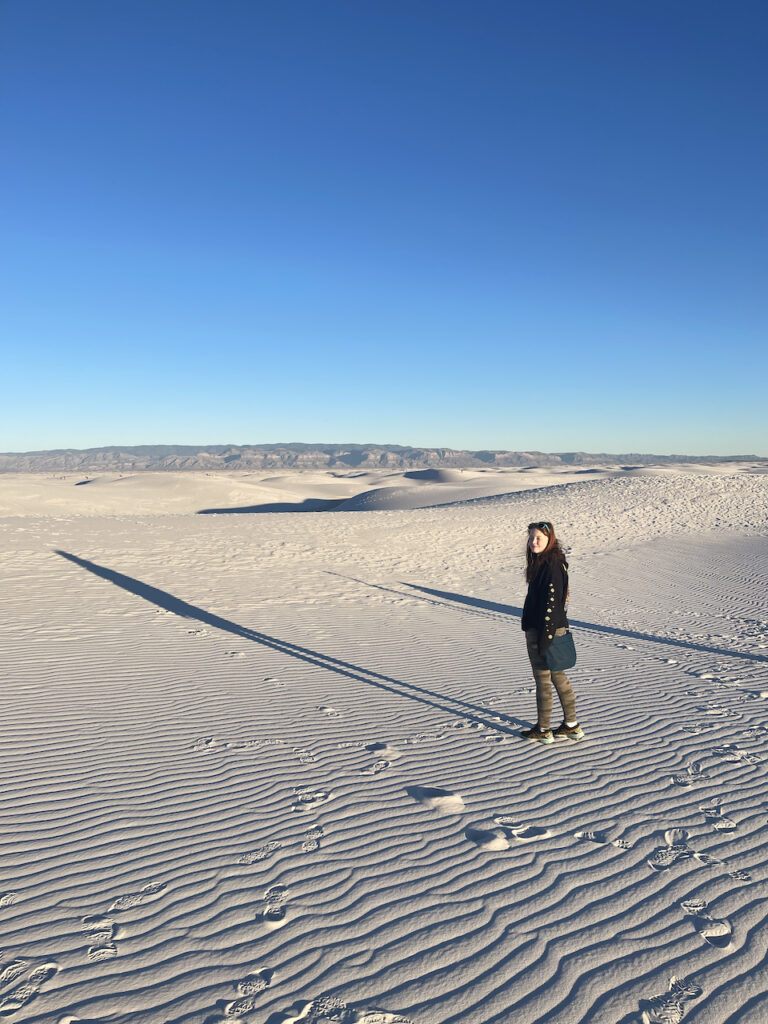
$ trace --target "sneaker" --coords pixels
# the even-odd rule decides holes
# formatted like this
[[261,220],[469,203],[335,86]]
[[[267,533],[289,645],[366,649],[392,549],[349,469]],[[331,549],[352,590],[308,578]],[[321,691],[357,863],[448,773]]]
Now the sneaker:
[[554,742],[554,738],[551,729],[541,730],[538,724],[531,729],[522,730],[520,734],[522,738],[546,744],[550,744]]
[[573,727],[568,727],[564,720],[559,727],[554,732],[555,739],[566,739],[579,740],[583,739],[585,735],[582,729],[578,723]]

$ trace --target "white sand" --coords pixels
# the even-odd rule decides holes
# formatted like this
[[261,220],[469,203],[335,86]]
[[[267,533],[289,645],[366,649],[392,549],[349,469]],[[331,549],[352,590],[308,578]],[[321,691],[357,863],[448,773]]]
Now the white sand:
[[238,513],[300,511],[316,511],[322,505],[346,511],[418,508],[562,484],[605,478],[687,474],[720,476],[768,471],[768,464],[743,463],[723,468],[722,464],[625,468],[610,465],[578,468],[543,466],[539,467],[455,470],[416,470],[408,472],[302,471],[286,474],[239,472],[153,472],[80,475],[68,473],[34,473],[0,474],[0,515],[65,515],[182,514],[210,511]]
[[[601,472],[475,471],[431,479],[392,474],[207,475],[200,473],[100,477],[85,485],[68,475],[0,477],[3,590],[0,936],[0,1018],[33,1024],[287,1024],[292,1021],[368,1024],[764,1024],[768,1019],[766,784],[768,725],[768,506],[765,476],[735,469],[622,471],[606,466]],[[527,522],[551,517],[571,549],[571,618],[581,660],[571,674],[587,739],[544,747],[519,740],[515,731],[535,717],[534,693],[518,617],[525,589],[520,570]],[[383,510],[300,514],[195,515],[201,509],[327,501]]]

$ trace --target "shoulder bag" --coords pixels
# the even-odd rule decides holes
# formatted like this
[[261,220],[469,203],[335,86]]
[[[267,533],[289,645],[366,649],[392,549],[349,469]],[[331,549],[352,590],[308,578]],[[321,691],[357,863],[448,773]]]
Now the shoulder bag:
[[545,653],[545,660],[550,671],[561,671],[572,668],[576,663],[577,657],[572,633],[568,630],[562,636],[555,636]]

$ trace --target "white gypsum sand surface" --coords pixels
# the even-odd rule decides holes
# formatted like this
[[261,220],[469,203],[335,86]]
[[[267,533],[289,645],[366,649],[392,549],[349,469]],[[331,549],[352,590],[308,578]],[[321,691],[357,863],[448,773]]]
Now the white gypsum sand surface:
[[[0,881],[0,1016],[27,1024],[212,1024],[217,1021],[454,1024],[625,1024],[682,1020],[696,1024],[758,1024],[768,1019],[766,794],[768,677],[766,477],[745,473],[663,472],[581,479],[461,502],[451,478],[423,483],[447,488],[437,507],[343,512],[213,515],[136,513],[130,498],[112,515],[57,501],[55,515],[30,505],[0,520],[3,578],[2,877]],[[516,730],[535,719],[535,695],[520,624],[525,526],[546,516],[570,548],[572,596],[569,612],[580,658],[571,676],[587,738],[546,747],[521,741]]]
[[69,472],[0,473],[0,517],[7,515],[136,514],[163,515],[203,512],[218,513],[293,512],[335,508],[360,511],[424,507],[603,477],[694,473],[698,475],[766,472],[768,463],[696,464],[673,466],[622,466],[610,464],[598,466],[540,466],[405,470],[389,469],[264,471],[98,472],[83,475]]

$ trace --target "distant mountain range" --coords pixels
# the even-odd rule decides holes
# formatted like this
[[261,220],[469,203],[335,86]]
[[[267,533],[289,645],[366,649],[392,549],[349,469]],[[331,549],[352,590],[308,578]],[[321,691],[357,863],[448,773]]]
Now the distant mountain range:
[[617,464],[643,465],[671,463],[706,463],[734,461],[765,461],[756,455],[733,456],[698,456],[569,452],[553,453],[488,450],[468,451],[445,448],[424,448],[385,444],[331,444],[285,443],[281,444],[196,446],[175,445],[115,446],[80,450],[72,449],[0,454],[0,472],[95,472],[256,470],[306,468],[371,469],[467,468],[525,466]]

